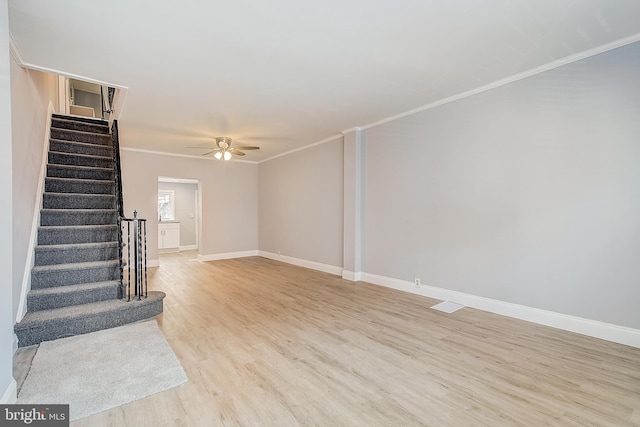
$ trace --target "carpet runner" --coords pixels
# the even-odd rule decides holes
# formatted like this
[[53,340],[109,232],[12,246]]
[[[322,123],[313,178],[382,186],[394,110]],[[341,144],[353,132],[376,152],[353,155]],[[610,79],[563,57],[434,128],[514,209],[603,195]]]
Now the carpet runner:
[[162,312],[164,292],[150,292],[146,299],[127,302],[119,298],[118,234],[112,141],[107,122],[95,119],[56,115],[52,118],[47,170],[34,264],[31,274],[31,288],[27,296],[27,315],[14,327],[21,347],[66,337],[118,326],[152,317]]

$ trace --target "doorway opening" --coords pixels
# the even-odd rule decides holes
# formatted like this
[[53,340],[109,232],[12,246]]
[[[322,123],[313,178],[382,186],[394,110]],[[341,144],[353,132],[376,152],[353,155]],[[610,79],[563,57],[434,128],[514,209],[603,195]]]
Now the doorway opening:
[[196,256],[199,251],[201,235],[201,196],[200,181],[196,179],[188,179],[159,176],[158,181],[158,254],[174,252],[192,251]]

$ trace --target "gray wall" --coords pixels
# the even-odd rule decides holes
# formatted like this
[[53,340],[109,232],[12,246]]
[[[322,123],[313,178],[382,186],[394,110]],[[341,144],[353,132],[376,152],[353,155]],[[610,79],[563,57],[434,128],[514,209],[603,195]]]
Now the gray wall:
[[197,226],[196,198],[197,184],[158,182],[158,190],[174,190],[175,216],[175,220],[180,222],[180,246],[193,246],[197,244],[197,238],[196,234]]
[[[125,215],[131,216],[134,209],[139,212],[139,217],[149,219],[148,242],[149,260],[158,260],[157,229],[157,193],[159,176],[199,180],[201,184],[202,200],[202,238],[198,252],[202,256],[254,250],[258,247],[258,211],[257,164],[237,162],[221,162],[213,160],[171,156],[127,150],[122,150],[121,156],[122,164]],[[126,139],[120,142],[126,147]]]
[[640,329],[640,117],[640,43],[636,43],[448,104],[368,129],[366,135],[364,198],[364,268],[367,273],[411,281],[420,276],[423,284]]
[[[259,164],[259,249],[329,265],[341,265],[348,270],[408,281],[420,276],[423,284],[522,305],[633,328],[640,328],[640,261],[640,145],[637,140],[640,135],[640,43],[635,43],[429,110],[345,135],[343,154],[339,141],[323,144]],[[341,242],[341,217],[346,231]],[[353,219],[361,205],[361,216]]]
[[259,164],[259,249],[265,251],[334,266],[342,266],[343,222],[343,154],[342,137],[335,140]]
[[77,89],[74,89],[74,105],[89,107],[93,108],[95,117],[98,118],[102,117],[102,107],[101,98],[100,94],[97,94]]

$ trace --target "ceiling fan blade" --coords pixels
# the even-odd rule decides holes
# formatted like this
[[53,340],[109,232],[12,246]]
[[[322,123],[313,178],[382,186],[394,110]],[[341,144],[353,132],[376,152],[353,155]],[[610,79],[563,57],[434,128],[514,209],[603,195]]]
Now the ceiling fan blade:
[[235,150],[228,150],[232,155],[237,156],[245,156],[245,153],[242,152],[238,150],[234,149]]
[[188,146],[184,148],[193,149],[205,149],[209,150],[215,147],[207,146]]
[[256,146],[235,146],[234,148],[238,150],[257,150],[261,148],[257,146]]
[[216,150],[212,150],[207,152],[203,154],[202,155],[202,156],[206,156],[212,153],[220,151],[221,150],[214,149]]

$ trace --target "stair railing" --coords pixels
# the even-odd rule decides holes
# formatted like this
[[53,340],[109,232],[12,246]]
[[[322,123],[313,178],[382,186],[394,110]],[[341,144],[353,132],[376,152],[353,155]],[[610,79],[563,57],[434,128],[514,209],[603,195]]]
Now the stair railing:
[[[131,301],[132,283],[134,295],[139,300],[143,297],[147,297],[148,293],[147,278],[147,256],[146,219],[137,218],[137,211],[134,211],[134,218],[120,218],[123,225],[119,228],[124,232],[125,224],[127,237],[126,252],[127,279],[123,286],[123,294],[126,294],[126,300]],[[123,258],[120,263],[125,263]]]
[[100,87],[100,93],[102,110],[101,117],[105,121],[105,113],[109,115],[113,113],[112,107],[114,94],[115,92],[115,88],[110,87],[102,85]]
[[[148,294],[147,277],[147,254],[146,219],[137,218],[137,211],[134,211],[134,218],[125,218],[122,191],[122,181],[118,127],[117,120],[114,120],[111,129],[113,149],[114,173],[118,234],[119,282],[118,298],[131,301],[131,286],[133,282],[134,294],[139,301],[144,295],[145,299]],[[124,271],[126,266],[127,271],[126,282]],[[125,236],[125,228],[127,244],[124,244]]]

